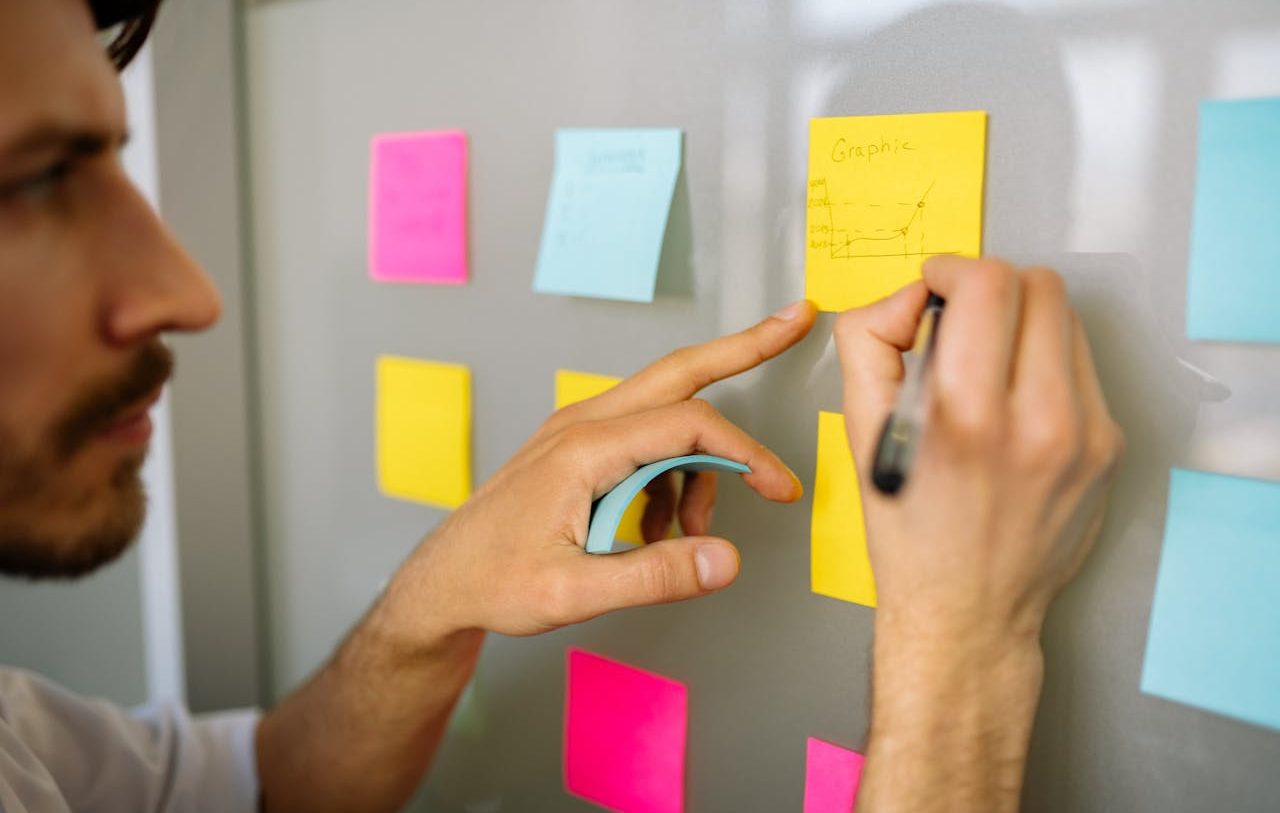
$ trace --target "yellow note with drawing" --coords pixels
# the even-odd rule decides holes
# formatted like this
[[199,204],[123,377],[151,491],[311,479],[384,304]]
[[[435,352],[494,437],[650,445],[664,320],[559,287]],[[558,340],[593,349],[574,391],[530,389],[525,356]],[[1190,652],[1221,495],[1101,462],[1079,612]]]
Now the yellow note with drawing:
[[469,498],[471,490],[471,431],[472,411],[470,370],[467,366],[391,356],[377,358],[376,380],[377,390],[376,423],[377,466],[379,487],[386,495],[446,508],[456,508]]
[[[557,370],[555,380],[555,408],[560,409],[571,404],[594,397],[610,389],[622,380],[615,377],[569,370]],[[616,535],[616,539],[633,544],[643,544],[641,520],[649,498],[642,491],[631,503],[621,518]]]
[[835,312],[876,302],[919,278],[923,259],[940,254],[977,256],[981,250],[986,121],[985,111],[821,118],[811,119],[807,205],[806,294],[822,311]]
[[811,588],[813,592],[870,607],[876,607],[876,590],[868,553],[859,486],[843,415],[825,411],[819,413],[816,475],[813,493],[811,536]]

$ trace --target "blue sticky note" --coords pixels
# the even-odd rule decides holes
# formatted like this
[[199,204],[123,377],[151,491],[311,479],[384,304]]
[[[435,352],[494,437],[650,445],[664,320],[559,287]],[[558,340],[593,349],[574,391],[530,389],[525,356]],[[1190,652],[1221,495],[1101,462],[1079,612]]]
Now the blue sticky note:
[[645,302],[653,301],[658,265],[681,161],[682,139],[679,129],[564,129],[557,131],[555,163],[533,289],[545,293]]
[[1280,483],[1175,469],[1172,474],[1163,550],[1160,561],[1141,685],[1145,692],[1280,730]]
[[1280,343],[1280,320],[1275,316],[1280,294],[1280,228],[1276,228],[1280,207],[1280,98],[1202,102],[1200,107],[1198,160],[1188,282],[1187,331],[1191,339]]

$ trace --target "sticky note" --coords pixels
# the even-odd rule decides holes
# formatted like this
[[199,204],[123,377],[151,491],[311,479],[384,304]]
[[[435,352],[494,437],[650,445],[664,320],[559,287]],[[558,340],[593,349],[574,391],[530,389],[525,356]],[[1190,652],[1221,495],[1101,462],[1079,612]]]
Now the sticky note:
[[653,301],[659,259],[681,162],[682,136],[678,129],[563,129],[556,132],[555,163],[533,289],[545,293],[645,302]]
[[864,757],[857,753],[815,738],[807,738],[806,783],[803,813],[852,813],[863,768]]
[[443,284],[461,284],[467,281],[466,214],[467,141],[464,133],[457,131],[382,134],[374,137],[371,144],[368,257],[370,276],[377,281]]
[[876,607],[876,590],[867,548],[858,478],[849,445],[843,414],[823,411],[819,413],[816,474],[814,483],[811,529],[811,588],[813,592],[870,607]]
[[1171,477],[1164,541],[1158,571],[1141,684],[1144,692],[1280,730],[1280,579],[1280,483],[1175,469]]
[[919,278],[923,259],[938,254],[976,255],[980,254],[986,130],[986,112],[961,112],[821,118],[811,119],[807,204],[806,295],[824,311],[836,312],[878,301]]
[[[616,377],[562,369],[555,372],[555,408],[560,409],[571,404],[594,397],[606,391],[619,383],[622,379]],[[628,507],[619,524],[616,536],[618,540],[636,545],[644,543],[641,527],[641,523],[648,500],[647,494],[641,493]]]
[[377,399],[376,416],[378,482],[381,490],[386,495],[447,508],[459,507],[471,494],[471,380],[469,368],[461,365],[382,355],[377,361]]
[[1280,343],[1280,320],[1276,316],[1276,304],[1280,299],[1280,228],[1276,228],[1280,204],[1280,97],[1229,101],[1205,101],[1200,104],[1197,167],[1187,289],[1187,333],[1191,339]]
[[589,801],[624,813],[679,813],[684,810],[688,691],[682,683],[579,649],[569,649],[567,660],[567,688],[564,759],[565,783],[568,791]]
[[557,410],[578,402],[590,399],[607,391],[622,381],[619,377],[561,369],[555,373],[555,406]]
[[671,472],[679,471],[687,473],[704,472],[723,472],[744,475],[752,473],[750,467],[744,464],[724,457],[702,454],[692,454],[662,459],[642,466],[634,471],[596,501],[590,521],[585,549],[588,553],[599,554],[622,552],[632,549],[633,545],[625,545],[620,548],[617,544],[617,528],[625,511],[636,497],[652,482]]

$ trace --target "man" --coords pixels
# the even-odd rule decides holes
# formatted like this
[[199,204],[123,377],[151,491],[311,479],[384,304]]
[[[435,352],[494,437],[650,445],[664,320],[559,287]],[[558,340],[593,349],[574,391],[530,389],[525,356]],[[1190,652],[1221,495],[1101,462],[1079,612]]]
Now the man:
[[[173,708],[142,718],[72,695],[28,673],[0,670],[0,808],[16,811],[109,810],[394,810],[403,804],[428,768],[453,705],[473,670],[486,630],[522,636],[547,631],[615,609],[698,597],[731,584],[740,565],[731,543],[708,535],[715,480],[698,476],[678,499],[654,499],[653,511],[676,513],[686,536],[603,558],[582,551],[590,502],[642,463],[696,450],[723,455],[751,466],[745,481],[768,500],[795,501],[800,482],[774,454],[693,396],[704,386],[760,364],[801,340],[815,321],[813,306],[801,301],[741,333],[677,351],[605,394],[555,414],[475,496],[426,537],[325,667],[269,712],[199,720]],[[855,458],[865,464],[902,376],[901,353],[910,343],[929,288],[949,298],[930,385],[929,426],[912,481],[895,500],[865,493],[865,512],[878,588],[873,719],[861,811],[1016,810],[1043,663],[1037,639],[1046,608],[1086,555],[1100,521],[1106,483],[1122,442],[1100,393],[1086,341],[1056,275],[1040,269],[1020,272],[998,262],[949,258],[928,264],[924,282],[839,319],[835,335],[846,385],[845,407]],[[96,27],[129,18],[115,52],[122,61],[136,50],[149,25],[148,4],[81,0],[1,0],[0,5],[0,571],[32,577],[81,575],[116,556],[137,533],[144,506],[138,475],[151,429],[147,411],[170,373],[171,360],[160,339],[166,332],[204,330],[219,316],[217,293],[124,176],[117,157],[126,132],[120,86],[94,35]]]

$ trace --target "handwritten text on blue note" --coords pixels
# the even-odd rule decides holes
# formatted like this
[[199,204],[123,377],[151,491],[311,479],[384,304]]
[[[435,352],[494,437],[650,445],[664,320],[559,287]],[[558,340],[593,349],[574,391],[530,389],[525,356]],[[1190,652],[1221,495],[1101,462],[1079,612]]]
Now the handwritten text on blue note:
[[1202,102],[1200,109],[1198,160],[1188,283],[1187,330],[1191,339],[1280,343],[1280,319],[1276,318],[1276,304],[1280,299],[1280,229],[1276,226],[1280,207],[1280,98]]
[[672,200],[681,163],[681,132],[676,129],[565,129],[557,132],[555,164],[533,289],[539,292],[643,302],[653,301],[658,266]]
[[1280,567],[1280,484],[1177,469],[1172,474],[1163,550],[1160,561],[1142,679],[1145,692],[1280,730]]

